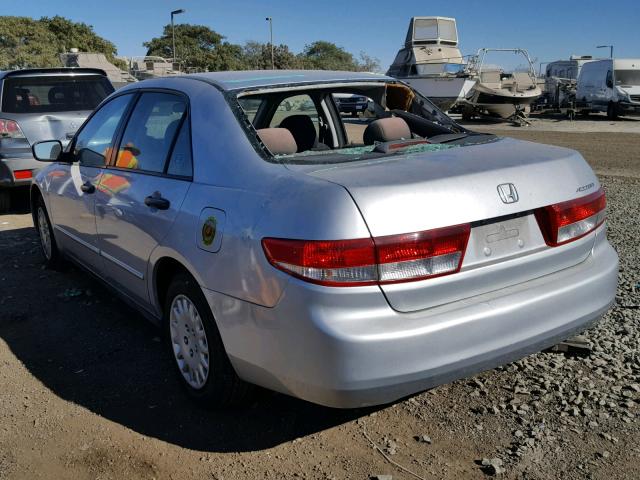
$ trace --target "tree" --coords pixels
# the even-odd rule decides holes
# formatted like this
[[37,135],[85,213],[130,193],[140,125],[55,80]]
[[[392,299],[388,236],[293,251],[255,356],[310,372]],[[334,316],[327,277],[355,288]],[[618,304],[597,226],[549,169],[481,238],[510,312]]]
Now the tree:
[[365,52],[361,51],[359,55],[359,59],[357,62],[357,70],[365,72],[376,72],[380,70],[380,63],[379,59],[368,56]]
[[[107,59],[112,63],[116,63],[121,61],[115,58],[117,51],[116,46],[111,42],[95,34],[92,27],[84,23],[79,22],[75,22],[60,16],[56,16],[52,18],[43,17],[39,21],[44,24],[49,31],[55,35],[56,39],[56,47],[59,53],[68,51],[72,48],[77,48],[81,51],[86,52],[91,52],[104,53]],[[127,62],[123,62],[125,67]]]
[[[175,58],[184,68],[193,69],[198,71],[233,70],[243,69],[242,54],[242,46],[223,41],[225,37],[205,26],[186,24],[177,24],[175,28],[175,39],[176,47]],[[171,25],[165,25],[162,36],[143,43],[147,50],[147,54],[171,58],[175,57],[172,48],[172,30]]]
[[325,41],[317,41],[311,44],[306,45],[304,50],[299,57],[304,68],[324,70],[358,70],[358,65],[352,54],[331,42]]
[[104,53],[107,59],[114,63],[119,63],[115,56],[117,52],[114,44],[96,34],[90,25],[74,22],[58,15],[52,18],[44,17],[38,20],[24,17],[1,16],[0,21],[0,69],[35,68],[57,67],[62,66],[58,55],[67,51],[71,48],[77,48],[81,51],[89,52]]
[[56,48],[56,37],[39,21],[26,17],[2,16],[0,20],[0,69],[7,70],[22,68],[52,67],[60,66],[60,61],[57,56],[58,52]]
[[[272,65],[271,60],[271,51],[270,44],[266,44],[254,41],[249,41],[242,47],[243,55],[242,62],[245,69],[271,69]],[[276,69],[295,69],[300,68],[301,63],[297,56],[289,50],[287,45],[281,44],[274,47],[274,64]]]

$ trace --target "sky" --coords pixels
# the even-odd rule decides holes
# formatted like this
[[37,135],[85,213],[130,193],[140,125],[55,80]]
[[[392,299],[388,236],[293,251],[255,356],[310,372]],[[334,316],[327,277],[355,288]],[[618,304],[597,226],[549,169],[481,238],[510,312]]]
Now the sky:
[[380,60],[381,70],[386,71],[404,40],[410,16],[449,16],[457,19],[460,48],[464,55],[475,53],[481,47],[509,48],[518,47],[527,49],[536,63],[568,58],[571,54],[608,56],[608,49],[596,49],[596,45],[613,44],[615,57],[640,57],[640,2],[636,0],[553,0],[502,2],[493,1],[385,0],[234,0],[226,2],[215,0],[15,0],[3,3],[2,15],[29,16],[35,18],[58,15],[92,25],[97,33],[113,42],[122,56],[140,56],[146,53],[142,42],[161,35],[163,25],[170,23],[170,11],[181,8],[187,12],[175,17],[176,23],[182,22],[206,25],[226,37],[229,42],[242,44],[249,40],[269,42],[269,29],[264,17],[273,16],[274,44],[285,43],[296,53],[315,40],[329,40],[357,55],[361,50]]

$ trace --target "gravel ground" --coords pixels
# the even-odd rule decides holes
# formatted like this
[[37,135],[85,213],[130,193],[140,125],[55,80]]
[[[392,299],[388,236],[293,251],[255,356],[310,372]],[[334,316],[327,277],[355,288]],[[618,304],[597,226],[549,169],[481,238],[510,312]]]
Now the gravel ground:
[[155,329],[85,274],[72,268],[62,273],[42,270],[36,236],[24,205],[0,220],[0,479],[69,478],[281,479],[288,478],[472,479],[493,476],[509,479],[640,479],[640,266],[639,257],[640,135],[628,135],[617,153],[601,158],[602,138],[589,134],[550,134],[519,130],[535,140],[568,145],[581,150],[598,172],[616,171],[616,175],[600,175],[609,199],[609,238],[620,255],[621,267],[616,306],[584,337],[593,346],[589,354],[543,352],[498,369],[439,387],[384,408],[349,411],[326,409],[277,394],[268,394],[247,411],[209,412],[196,409],[181,392]]

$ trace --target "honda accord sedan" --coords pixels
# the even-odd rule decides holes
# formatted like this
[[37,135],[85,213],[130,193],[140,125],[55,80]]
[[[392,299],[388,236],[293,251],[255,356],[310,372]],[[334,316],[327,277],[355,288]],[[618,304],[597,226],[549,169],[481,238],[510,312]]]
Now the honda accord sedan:
[[[618,260],[606,237],[606,199],[598,179],[576,151],[471,132],[448,118],[421,94],[391,77],[364,73],[288,71],[206,73],[149,80],[123,87],[101,103],[66,147],[56,140],[33,145],[35,158],[51,163],[37,174],[31,189],[32,210],[47,266],[54,267],[67,258],[93,273],[166,331],[166,346],[187,393],[203,405],[219,407],[246,402],[257,385],[332,407],[354,407],[384,403],[521,358],[581,332],[600,318],[615,300]],[[356,124],[343,122],[335,94],[349,94],[371,98],[371,117]]]

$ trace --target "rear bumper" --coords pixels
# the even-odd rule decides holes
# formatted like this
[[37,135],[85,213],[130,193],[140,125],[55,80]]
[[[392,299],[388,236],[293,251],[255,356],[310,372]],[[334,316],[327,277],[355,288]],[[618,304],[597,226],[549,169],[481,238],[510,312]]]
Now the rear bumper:
[[43,167],[42,163],[34,159],[31,154],[17,156],[5,157],[0,154],[0,188],[7,187],[27,186],[31,184],[33,178],[20,179],[16,179],[14,173],[16,171],[28,170],[32,172],[32,177],[35,177],[38,171]]
[[561,341],[587,328],[605,313],[614,300],[617,282],[618,258],[601,229],[592,254],[581,264],[535,280],[449,304],[413,313],[400,313],[391,309],[377,287],[331,288],[314,286],[292,278],[276,307],[265,308],[210,291],[205,292],[219,326],[224,343],[236,371],[245,380],[310,401],[328,406],[346,408],[387,403],[417,392],[515,360]]

